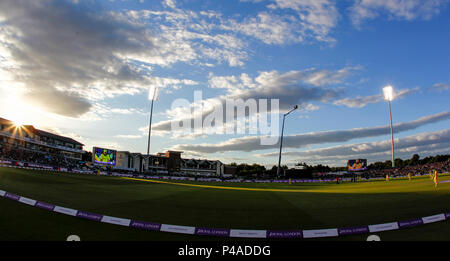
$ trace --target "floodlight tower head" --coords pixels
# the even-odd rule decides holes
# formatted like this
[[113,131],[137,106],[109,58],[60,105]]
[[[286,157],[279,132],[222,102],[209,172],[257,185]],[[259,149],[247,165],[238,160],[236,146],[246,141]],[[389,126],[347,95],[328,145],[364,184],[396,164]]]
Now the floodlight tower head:
[[151,86],[150,86],[149,90],[149,94],[148,99],[151,100],[158,100],[159,92],[159,88],[153,85]]
[[383,90],[385,100],[392,101],[394,97],[394,93],[393,88],[391,85],[388,85],[384,87]]

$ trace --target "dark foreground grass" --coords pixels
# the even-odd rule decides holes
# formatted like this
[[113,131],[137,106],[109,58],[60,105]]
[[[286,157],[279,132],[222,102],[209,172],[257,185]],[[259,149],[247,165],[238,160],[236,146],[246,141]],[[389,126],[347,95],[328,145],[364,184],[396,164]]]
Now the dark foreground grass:
[[[442,183],[437,190],[428,177],[416,178],[412,181],[400,180],[337,184],[245,184],[197,183],[218,186],[229,186],[255,188],[295,189],[301,192],[296,193],[265,191],[246,191],[203,188],[125,180],[120,178],[2,168],[0,168],[0,189],[38,200],[62,206],[113,216],[167,224],[242,229],[318,229],[375,224],[410,219],[450,211],[450,183]],[[147,231],[85,220],[39,209],[6,199],[0,197],[0,240],[65,240],[68,235],[77,234],[84,240],[217,240],[226,241],[230,239]],[[450,240],[450,224],[449,220],[414,228],[376,233],[384,240]],[[312,240],[366,240],[367,235],[362,235]],[[442,181],[450,177],[441,177]]]

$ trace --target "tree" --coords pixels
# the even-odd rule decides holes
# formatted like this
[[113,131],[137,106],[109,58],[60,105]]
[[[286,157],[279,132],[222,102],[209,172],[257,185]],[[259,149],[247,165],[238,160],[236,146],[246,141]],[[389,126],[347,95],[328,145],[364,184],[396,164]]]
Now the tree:
[[[429,156],[422,159],[421,160],[419,154],[415,154],[411,157],[412,158],[407,160],[403,160],[399,158],[395,159],[395,167],[401,168],[404,167],[409,166],[422,165],[431,163],[442,162],[446,161],[450,159],[450,155],[443,155]],[[376,162],[372,163],[367,167],[370,169],[382,169],[391,168],[392,166],[391,162],[392,161],[388,160],[384,162]]]
[[236,166],[236,175],[240,176],[244,176],[261,175],[261,176],[265,174],[266,170],[266,169],[264,166],[257,164],[256,163],[251,165],[243,163]]
[[403,160],[400,158],[396,158],[395,161],[395,167],[402,168],[400,167],[404,167],[404,165],[405,165]]
[[410,160],[410,165],[417,165],[419,164],[420,156],[418,154],[414,154]]

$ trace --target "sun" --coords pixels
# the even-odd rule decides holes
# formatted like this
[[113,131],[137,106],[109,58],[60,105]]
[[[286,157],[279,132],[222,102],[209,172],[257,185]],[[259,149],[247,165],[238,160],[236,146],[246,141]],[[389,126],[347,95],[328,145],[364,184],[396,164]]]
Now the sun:
[[15,127],[18,128],[20,128],[25,125],[30,124],[31,126],[30,122],[26,122],[28,121],[22,117],[13,117],[15,118],[11,120],[13,121]]
[[16,100],[7,111],[5,116],[10,120],[14,122],[15,126],[31,125],[34,123],[33,116],[34,116],[33,107],[27,104],[25,104],[21,101],[20,100]]
[[40,116],[42,116],[39,109],[31,105],[22,99],[22,96],[15,94],[17,93],[12,93],[1,99],[0,104],[0,110],[1,112],[0,117],[10,120],[14,123],[15,127],[20,127],[26,125],[33,125],[38,123]]

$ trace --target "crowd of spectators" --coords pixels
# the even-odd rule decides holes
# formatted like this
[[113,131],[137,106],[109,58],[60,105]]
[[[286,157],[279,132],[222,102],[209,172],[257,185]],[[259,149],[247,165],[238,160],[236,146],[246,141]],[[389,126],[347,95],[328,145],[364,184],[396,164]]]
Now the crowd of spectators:
[[368,175],[372,177],[377,177],[381,176],[384,177],[387,175],[394,176],[405,176],[409,174],[413,175],[424,175],[436,170],[439,173],[450,173],[450,159],[445,161],[414,165],[412,166],[407,166],[391,169],[393,168],[378,169],[374,169],[364,172]]
[[41,152],[21,149],[0,147],[0,159],[4,160],[15,161],[19,161],[25,163],[30,163],[48,166],[56,167],[71,168],[75,168],[79,167],[79,162],[75,159],[67,158],[62,154]]

